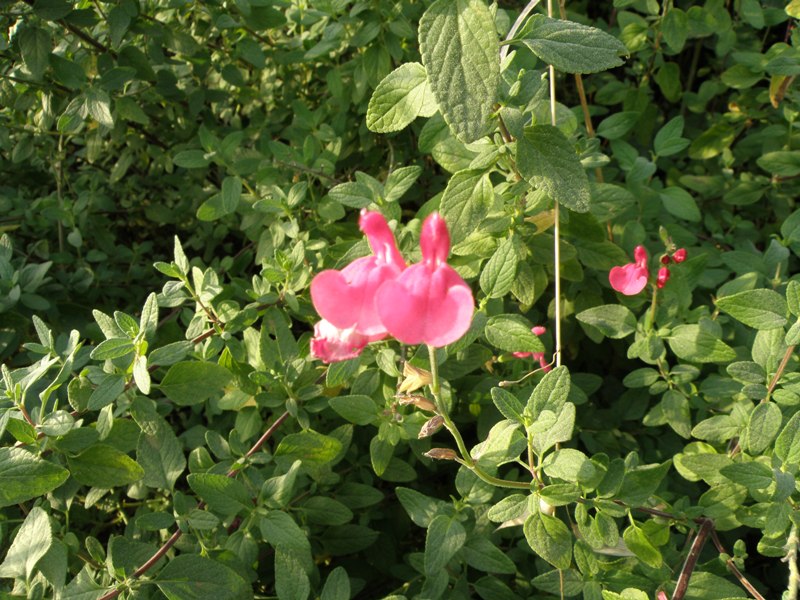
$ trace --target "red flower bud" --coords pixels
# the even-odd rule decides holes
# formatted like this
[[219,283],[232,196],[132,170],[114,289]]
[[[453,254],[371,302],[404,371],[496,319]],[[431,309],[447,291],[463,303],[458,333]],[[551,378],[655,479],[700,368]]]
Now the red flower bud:
[[685,248],[680,248],[673,253],[672,258],[676,263],[680,263],[686,260],[687,256],[687,252]]
[[661,264],[666,265],[668,265],[671,261],[669,255],[665,254],[660,259]]
[[660,289],[664,287],[670,276],[670,271],[668,267],[664,266],[659,269],[657,276],[657,287]]

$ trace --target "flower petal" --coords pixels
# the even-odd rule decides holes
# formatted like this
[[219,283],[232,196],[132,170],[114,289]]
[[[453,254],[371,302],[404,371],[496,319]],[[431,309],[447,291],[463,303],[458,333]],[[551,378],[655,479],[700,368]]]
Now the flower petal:
[[359,225],[361,230],[366,236],[372,250],[378,261],[392,265],[402,271],[406,266],[405,262],[397,247],[394,236],[385,219],[380,212],[362,210],[359,221]]
[[609,274],[609,281],[613,289],[625,295],[635,295],[642,291],[647,284],[649,273],[648,269],[633,263],[629,263],[625,265],[612,268]]
[[367,343],[367,338],[355,332],[352,328],[346,329],[339,329],[325,319],[315,324],[314,335],[310,342],[311,355],[327,363],[342,361],[357,357]]
[[384,283],[378,291],[376,305],[381,320],[389,333],[402,342],[408,344],[425,343],[439,348],[459,339],[469,328],[474,310],[474,300],[470,288],[453,269],[444,263],[433,269],[427,263],[419,263],[408,268],[395,280]]
[[450,245],[450,239],[448,230],[445,221],[438,212],[434,212],[427,218],[423,224],[420,239],[420,246],[424,262],[431,262],[437,264],[446,262],[449,253]]

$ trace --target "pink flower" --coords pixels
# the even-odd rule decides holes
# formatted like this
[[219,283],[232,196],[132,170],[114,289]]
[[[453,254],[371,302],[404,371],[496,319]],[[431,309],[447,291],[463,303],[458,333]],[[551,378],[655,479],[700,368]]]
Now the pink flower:
[[394,237],[385,219],[380,213],[363,210],[358,224],[365,234],[373,251],[373,256],[358,258],[341,270],[325,270],[315,276],[311,283],[312,302],[320,316],[338,329],[345,330],[351,329],[373,341],[386,335],[387,331],[378,315],[375,302],[376,293],[382,284],[395,279],[407,267],[396,245]]
[[625,295],[635,295],[642,291],[647,284],[649,277],[649,270],[647,264],[648,260],[647,251],[643,246],[640,245],[635,248],[634,252],[635,262],[612,268],[609,274],[609,281],[613,289]]
[[[534,360],[538,361],[541,369],[545,372],[552,370],[545,357],[544,352],[513,352],[512,355],[517,358],[526,358],[530,357]],[[542,326],[534,326],[531,331],[537,336],[541,336],[546,332],[546,328]]]
[[342,361],[357,357],[369,341],[368,337],[355,332],[354,328],[344,329],[339,329],[326,320],[321,320],[315,324],[313,337],[310,342],[311,355],[327,363]]
[[376,304],[380,319],[390,334],[405,344],[427,344],[438,348],[458,340],[469,329],[474,311],[474,301],[471,289],[457,273],[446,262],[450,246],[449,234],[444,219],[437,213],[433,213],[425,221],[422,228],[420,243],[423,258],[421,262],[408,267],[397,278],[385,281],[378,290]]

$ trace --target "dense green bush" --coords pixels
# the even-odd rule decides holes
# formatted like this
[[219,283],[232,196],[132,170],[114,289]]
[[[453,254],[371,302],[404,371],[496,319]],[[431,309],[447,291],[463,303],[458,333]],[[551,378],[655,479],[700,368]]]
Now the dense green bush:
[[[795,350],[800,338],[800,210],[796,210],[800,156],[794,125],[800,106],[793,82],[800,71],[799,3],[751,0],[570,2],[555,6],[478,0],[237,0],[228,2],[33,0],[0,6],[0,393],[0,594],[10,597],[107,598],[479,598],[490,599],[582,597],[588,600],[798,598],[798,473],[800,465],[800,373]],[[359,210],[378,211],[390,222],[406,262],[418,262],[421,223],[436,210],[445,218],[452,244],[449,262],[470,285],[477,304],[467,335],[442,348],[403,345],[390,338],[368,344],[354,359],[324,365],[309,352],[317,315],[308,292],[314,275],[371,253],[356,223]]]

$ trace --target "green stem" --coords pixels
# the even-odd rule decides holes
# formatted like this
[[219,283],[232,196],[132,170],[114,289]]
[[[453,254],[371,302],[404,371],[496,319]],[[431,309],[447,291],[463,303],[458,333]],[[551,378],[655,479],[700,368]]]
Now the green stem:
[[787,553],[784,559],[788,564],[789,570],[789,577],[786,598],[788,600],[797,600],[800,589],[800,571],[797,564],[797,550],[799,541],[797,526],[793,524],[791,528],[786,547]]
[[440,380],[438,372],[438,366],[434,347],[428,346],[431,371],[431,382],[430,386],[437,412],[442,418],[446,428],[454,438],[461,457],[458,461],[470,470],[483,481],[492,485],[499,487],[530,490],[530,483],[507,480],[495,477],[487,473],[473,460],[457,427],[450,417],[445,405],[440,396]]

